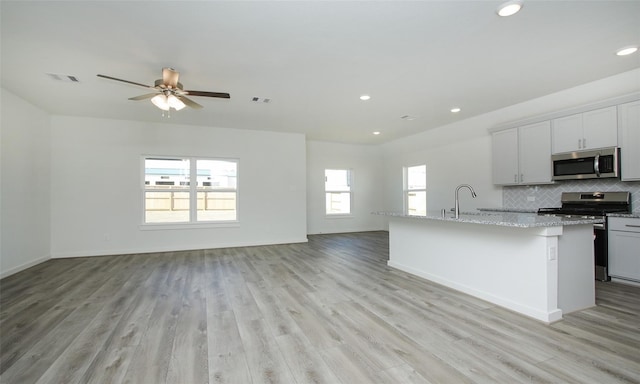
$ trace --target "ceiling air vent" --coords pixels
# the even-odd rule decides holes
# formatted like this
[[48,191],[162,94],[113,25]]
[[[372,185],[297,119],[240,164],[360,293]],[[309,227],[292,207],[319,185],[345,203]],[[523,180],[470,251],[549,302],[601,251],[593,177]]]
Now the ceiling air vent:
[[267,98],[257,97],[253,97],[252,100],[253,102],[260,103],[270,103],[271,101],[271,99]]
[[47,73],[47,76],[54,80],[66,82],[79,82],[78,78],[76,76],[60,74]]

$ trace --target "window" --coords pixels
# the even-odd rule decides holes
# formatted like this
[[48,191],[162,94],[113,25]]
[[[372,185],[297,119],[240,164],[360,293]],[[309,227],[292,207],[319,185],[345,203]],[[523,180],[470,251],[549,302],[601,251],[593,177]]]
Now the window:
[[161,223],[191,223],[236,221],[237,217],[237,175],[238,161],[231,159],[170,158],[146,157],[144,161],[144,223],[156,224]]
[[426,165],[404,167],[404,205],[406,214],[410,215],[425,216],[426,212]]
[[325,169],[325,184],[326,206],[326,215],[349,215],[351,211],[352,192],[351,187],[351,170],[339,170]]

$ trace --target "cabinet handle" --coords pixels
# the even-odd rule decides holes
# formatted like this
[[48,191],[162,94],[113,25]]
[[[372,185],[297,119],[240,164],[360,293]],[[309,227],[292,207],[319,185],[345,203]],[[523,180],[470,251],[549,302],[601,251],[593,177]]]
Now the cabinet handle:
[[586,149],[586,138],[583,138],[582,142],[583,140],[582,148],[585,149]]
[[640,228],[640,225],[635,225],[627,224],[624,226],[629,227],[636,228]]
[[523,182],[524,179],[523,174],[520,174],[520,182]]
[[579,139],[578,140],[578,149],[582,149],[581,142],[583,140]]
[[518,182],[517,175],[518,174],[514,174],[514,182],[518,183],[516,182]]

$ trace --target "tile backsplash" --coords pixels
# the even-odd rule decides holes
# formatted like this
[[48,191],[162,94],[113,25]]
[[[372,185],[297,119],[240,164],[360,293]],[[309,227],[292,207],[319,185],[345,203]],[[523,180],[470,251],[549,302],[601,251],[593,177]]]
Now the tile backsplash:
[[561,204],[561,196],[562,192],[597,192],[620,191],[631,191],[632,209],[634,213],[640,213],[640,182],[625,182],[614,179],[606,179],[604,180],[588,180],[566,181],[559,182],[551,185],[527,186],[507,186],[503,187],[503,207],[511,209],[537,209],[543,207],[559,207]]

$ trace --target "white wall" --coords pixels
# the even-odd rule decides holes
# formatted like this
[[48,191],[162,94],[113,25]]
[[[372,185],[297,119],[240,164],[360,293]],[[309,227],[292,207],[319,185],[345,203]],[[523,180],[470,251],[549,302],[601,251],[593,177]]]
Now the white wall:
[[387,210],[402,210],[402,166],[427,163],[427,208],[435,210],[454,207],[454,191],[457,184],[467,183],[472,185],[479,197],[473,200],[466,191],[461,191],[461,207],[463,211],[483,207],[502,207],[502,188],[493,186],[492,182],[490,129],[508,123],[632,93],[640,90],[640,69],[631,71],[491,112],[390,142],[381,146],[385,167],[385,201]]
[[[638,91],[640,87],[640,69],[632,71],[451,124],[375,147],[305,141],[304,135],[72,117],[54,117],[3,89],[0,140],[0,208],[0,276],[5,276],[53,256],[58,257],[172,250],[305,241],[307,233],[320,233],[377,230],[385,227],[385,220],[369,214],[371,210],[402,210],[402,166],[427,163],[428,179],[428,208],[435,210],[453,206],[453,192],[457,184],[470,183],[479,195],[475,200],[462,191],[462,210],[502,206],[502,189],[491,185],[491,144],[488,129],[515,121]],[[144,231],[140,229],[142,204],[140,158],[142,154],[235,157],[240,159],[240,226],[227,228]],[[354,216],[349,219],[325,219],[324,214],[323,169],[344,167],[354,169]]]
[[501,206],[502,202],[501,188],[494,186],[491,180],[491,141],[489,136],[475,137],[455,143],[446,143],[441,146],[413,152],[385,152],[385,167],[387,191],[387,209],[395,211],[402,211],[403,207],[402,187],[403,183],[403,167],[421,164],[426,164],[427,172],[427,211],[439,211],[444,208],[448,210],[454,207],[454,192],[457,185],[464,184],[470,184],[477,194],[477,198],[472,198],[469,190],[460,190],[460,205],[461,211],[473,211],[477,208]]
[[[304,135],[169,124],[159,124],[88,118],[54,116],[51,120],[52,132],[51,192],[52,214],[51,257],[62,257],[178,250],[296,242],[306,241],[306,171],[305,166],[306,148]],[[238,158],[239,162],[239,226],[234,227],[169,230],[142,230],[141,155],[164,155]]]
[[0,277],[6,276],[48,259],[50,251],[50,237],[49,168],[50,140],[49,115],[43,111],[3,89],[1,89],[0,160]]
[[[307,228],[309,234],[349,232],[379,230],[384,229],[383,220],[378,216],[372,215],[371,211],[380,211],[384,206],[382,185],[383,175],[381,171],[382,161],[378,147],[374,146],[342,144],[313,141],[307,141]],[[345,217],[326,217],[325,212],[324,169],[352,169],[353,192],[352,215]]]

